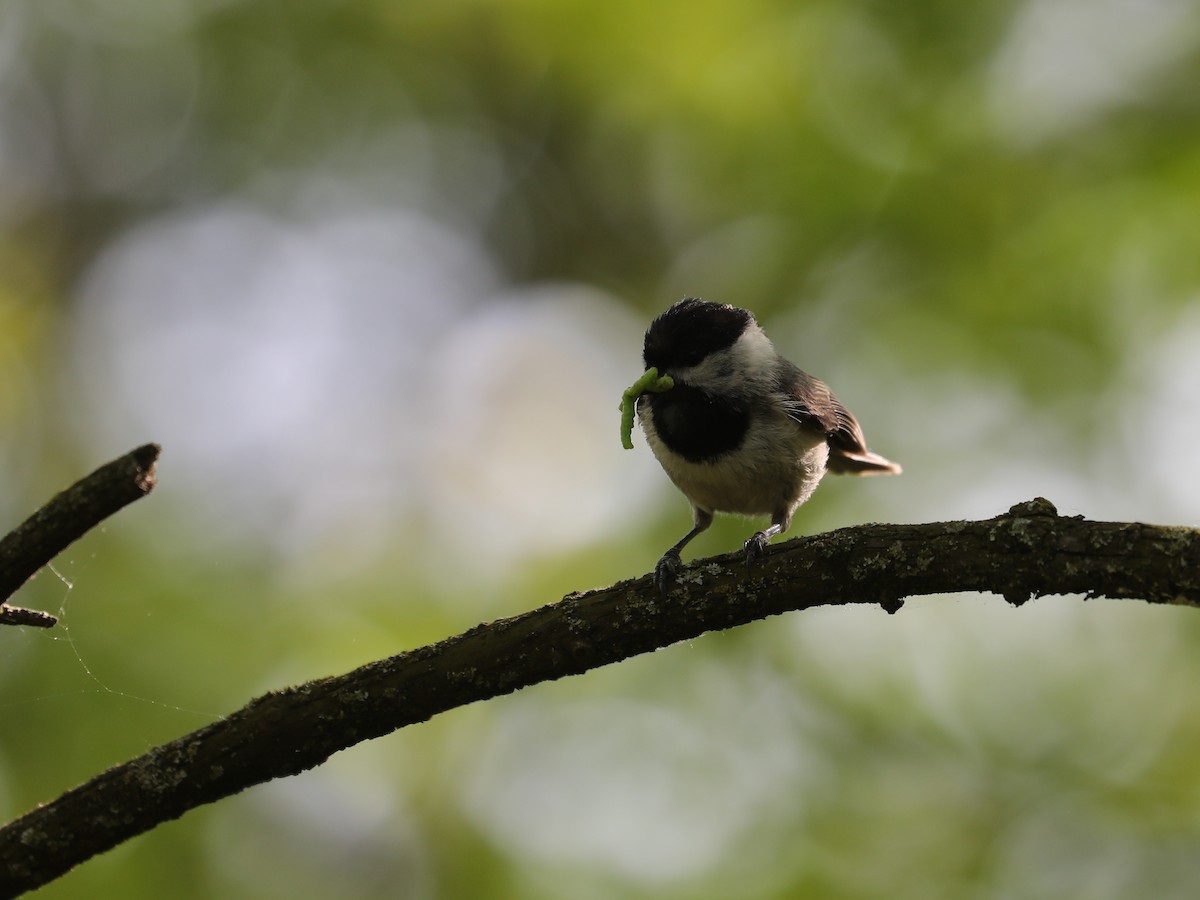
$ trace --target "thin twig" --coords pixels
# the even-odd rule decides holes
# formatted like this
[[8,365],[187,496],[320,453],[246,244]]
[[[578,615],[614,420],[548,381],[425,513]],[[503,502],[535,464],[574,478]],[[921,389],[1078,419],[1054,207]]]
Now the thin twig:
[[1063,593],[1140,599],[1163,604],[1200,605],[1200,530],[1059,517],[1051,504],[1039,498],[989,520],[906,525],[865,525],[793,540],[773,548],[761,567],[747,573],[740,552],[691,564],[670,596],[660,597],[648,576],[583,594],[510,618],[484,624],[442,642],[363,666],[351,672],[263,695],[233,714],[108,771],[0,828],[0,897],[9,897],[48,883],[80,863],[189,810],[269,780],[295,774],[320,764],[335,752],[464,705],[615,662],[720,629],[785,612],[825,605],[872,603],[896,612],[906,596],[988,590],[1019,606],[1032,596]]
[[7,606],[3,603],[38,571],[67,547],[101,522],[127,505],[149,493],[155,483],[155,463],[161,450],[157,444],[146,444],[99,468],[57,495],[0,541],[0,624],[22,624],[50,628],[57,620],[47,613]]
[[47,628],[53,627],[57,622],[57,618],[51,614],[38,610],[13,606],[0,602],[0,624],[7,625],[26,625],[34,627]]

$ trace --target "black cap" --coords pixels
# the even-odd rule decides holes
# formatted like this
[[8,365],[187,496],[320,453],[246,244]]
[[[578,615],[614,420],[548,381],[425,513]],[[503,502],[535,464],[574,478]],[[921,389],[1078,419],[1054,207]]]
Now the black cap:
[[646,331],[644,345],[644,363],[647,368],[654,366],[661,372],[696,365],[710,354],[733,345],[755,318],[748,311],[734,306],[705,301],[697,298],[685,298],[654,319]]

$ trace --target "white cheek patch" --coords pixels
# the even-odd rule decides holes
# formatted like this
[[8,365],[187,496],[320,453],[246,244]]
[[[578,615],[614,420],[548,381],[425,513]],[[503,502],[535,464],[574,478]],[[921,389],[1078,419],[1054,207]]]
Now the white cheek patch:
[[762,383],[773,375],[776,357],[774,346],[757,324],[752,323],[730,347],[711,353],[698,365],[672,371],[678,380],[694,386],[720,390]]
[[772,343],[757,323],[751,323],[733,345],[732,352],[735,358],[753,381],[768,376],[772,373],[777,356]]

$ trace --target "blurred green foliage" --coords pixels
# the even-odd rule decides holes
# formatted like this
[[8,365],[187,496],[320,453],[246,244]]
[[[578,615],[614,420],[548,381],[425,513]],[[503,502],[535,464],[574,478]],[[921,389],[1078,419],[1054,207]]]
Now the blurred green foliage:
[[[1200,434],[1198,205],[1200,193],[1200,16],[1192,4],[1067,0],[957,4],[460,0],[434,4],[316,0],[3,0],[0,26],[0,515],[11,525],[82,472],[148,439],[164,443],[160,489],[71,550],[21,592],[19,602],[62,614],[57,633],[0,633],[0,809],[12,817],[113,764],[221,715],[266,689],[350,668],[579,589],[644,572],[687,525],[686,508],[646,457],[619,450],[614,402],[635,376],[643,324],[679,295],[696,294],[753,308],[782,350],[831,383],[863,421],[872,445],[907,469],[888,483],[824,485],[793,527],[804,532],[865,520],[989,515],[1042,492],[1068,513],[1193,523],[1200,489],[1190,458]],[[193,813],[72,872],[39,896],[201,897],[1192,897],[1198,875],[1200,708],[1192,697],[1200,642],[1195,612],[1051,597],[1012,611],[996,598],[925,598],[890,618],[875,610],[826,610],[769,621],[460,712],[342,754],[321,769]],[[699,556],[738,545],[747,523],[725,520],[694,544]]]

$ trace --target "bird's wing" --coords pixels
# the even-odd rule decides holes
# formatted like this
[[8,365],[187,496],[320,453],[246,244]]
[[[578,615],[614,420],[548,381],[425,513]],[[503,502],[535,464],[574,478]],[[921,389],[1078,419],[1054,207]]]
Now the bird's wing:
[[829,471],[849,474],[898,473],[901,469],[898,465],[869,450],[862,429],[855,418],[824,383],[790,363],[782,368],[779,387],[789,416],[801,427],[819,430],[825,435],[830,448]]
[[790,418],[805,428],[816,429],[826,435],[832,449],[839,451],[864,453],[868,452],[861,428],[851,413],[833,394],[827,385],[792,364],[781,367],[778,389],[783,396],[783,402]]

